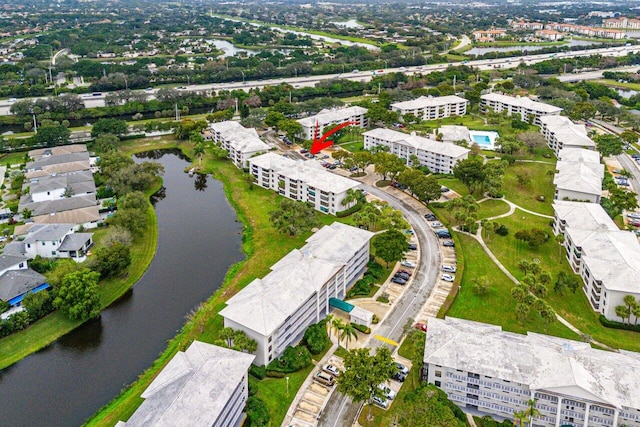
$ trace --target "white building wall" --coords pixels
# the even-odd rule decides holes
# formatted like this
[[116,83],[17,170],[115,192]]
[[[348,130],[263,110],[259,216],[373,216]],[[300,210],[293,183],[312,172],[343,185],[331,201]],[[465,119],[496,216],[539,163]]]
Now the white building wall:
[[213,427],[234,427],[238,425],[242,419],[245,405],[248,398],[248,380],[247,375],[244,375],[242,379],[237,386],[229,398],[225,406],[216,420],[213,425]]
[[44,192],[37,192],[31,193],[31,197],[33,202],[40,202],[45,201],[56,200],[62,198],[65,191],[64,187]]
[[601,195],[599,194],[593,194],[585,193],[563,189],[556,188],[555,197],[556,200],[560,200],[579,201],[586,202],[599,203]]

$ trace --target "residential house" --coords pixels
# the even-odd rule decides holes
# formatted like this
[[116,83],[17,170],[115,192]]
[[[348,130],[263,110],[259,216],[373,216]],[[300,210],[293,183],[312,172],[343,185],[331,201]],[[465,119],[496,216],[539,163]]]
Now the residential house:
[[224,320],[224,326],[243,331],[258,343],[255,365],[266,365],[279,356],[289,346],[297,344],[309,326],[322,320],[331,310],[330,299],[335,298],[342,301],[348,289],[364,271],[370,256],[369,243],[374,233],[336,222],[329,226],[325,226],[307,240],[307,244],[300,249],[293,250],[271,267],[271,272],[261,279],[257,278],[227,301],[227,305],[220,313]]
[[31,212],[31,219],[36,223],[40,224],[45,223],[49,224],[60,223],[82,224],[86,228],[95,228],[100,220],[99,207],[95,195],[88,195],[75,197],[20,204],[18,209],[21,213],[25,208]]
[[27,260],[26,256],[2,254],[0,257],[0,300],[7,302],[11,307],[20,308],[23,297],[29,293],[36,293],[50,287],[46,282],[46,278],[42,275],[32,270],[27,267]]
[[589,163],[583,159],[575,162],[569,161],[558,161],[556,165],[557,174],[556,172],[553,182],[556,187],[554,199],[559,200],[584,201],[599,204],[602,193],[602,181],[604,177],[604,165],[597,163]]
[[77,262],[81,262],[86,259],[86,255],[89,249],[93,244],[92,238],[94,233],[75,233],[74,230],[78,227],[74,224],[41,224],[29,223],[28,232],[20,238],[8,244],[9,248],[5,247],[5,252],[8,250],[15,254],[20,254],[32,259],[38,256],[45,258],[70,258]]
[[575,341],[529,332],[525,335],[504,331],[498,326],[448,317],[444,319],[430,318],[426,336],[424,356],[423,379],[441,388],[454,403],[463,408],[506,419],[513,419],[516,412],[525,412],[529,407],[528,401],[534,400],[538,415],[534,416],[532,424],[537,427],[554,427],[565,426],[588,427],[623,426],[640,427],[640,354],[626,351],[612,352],[592,348],[588,342]]
[[59,199],[67,197],[74,197],[92,195],[95,197],[96,189],[94,178],[90,170],[84,170],[61,175],[50,175],[33,178],[23,184],[23,192],[26,193],[21,199],[21,203],[26,204],[26,203],[47,201]]
[[27,163],[25,175],[26,179],[31,179],[51,175],[59,175],[82,171],[87,171],[91,170],[90,158],[89,153],[85,152],[76,152],[68,154],[43,156],[37,160]]
[[353,126],[357,126],[365,129],[368,125],[368,120],[365,116],[368,110],[365,107],[353,106],[352,107],[333,109],[324,109],[315,115],[298,120],[303,127],[302,138],[308,140],[321,137],[324,132],[324,129],[333,125],[337,125],[348,122],[352,122]]
[[398,113],[402,116],[409,114],[413,114],[414,116],[423,120],[433,120],[455,116],[462,116],[466,114],[466,109],[469,101],[464,98],[453,95],[439,97],[423,96],[416,99],[402,102],[391,103],[391,110]]
[[383,146],[388,148],[390,153],[394,154],[401,158],[406,160],[408,165],[411,160],[411,156],[415,155],[419,160],[421,165],[426,166],[431,172],[449,174],[453,172],[453,169],[458,162],[467,158],[470,151],[469,149],[447,142],[441,142],[427,138],[383,128],[378,128],[363,133],[364,137],[364,149],[371,149],[378,146]]
[[475,41],[493,41],[498,38],[503,38],[507,36],[506,30],[501,29],[491,29],[487,30],[481,30],[473,31],[472,35],[473,35]]
[[360,186],[359,182],[327,171],[318,162],[308,161],[296,161],[274,153],[267,153],[249,159],[249,171],[258,185],[276,191],[285,197],[295,200],[311,203],[317,211],[334,215],[341,211],[348,209],[355,204],[355,200],[346,204],[342,203],[348,196],[349,190],[354,190]]
[[522,121],[528,122],[531,114],[534,117],[533,124],[540,125],[540,117],[548,115],[559,115],[562,109],[545,103],[534,101],[526,97],[522,97],[518,96],[514,97],[495,93],[481,95],[481,102],[480,106],[482,111],[486,112],[490,109],[496,112],[506,111],[508,115],[519,115]]
[[256,356],[198,341],[194,341],[186,350],[177,352],[140,396],[145,400],[126,422],[117,422],[116,427],[160,427],[177,426],[204,427],[236,427],[244,420],[243,413],[248,397],[248,369]]
[[225,122],[213,123],[210,126],[210,138],[215,142],[221,145],[219,146],[228,151],[229,157],[236,166],[241,169],[247,168],[249,158],[269,151],[269,146],[260,139],[257,132],[254,128],[246,128],[234,121],[223,121]]
[[39,160],[45,157],[57,156],[78,153],[83,153],[87,152],[87,148],[85,144],[70,144],[72,145],[57,146],[46,148],[30,150],[28,153],[28,156],[35,161]]
[[557,115],[539,116],[540,131],[547,141],[550,148],[553,149],[556,155],[564,148],[581,148],[589,150],[596,150],[596,143],[587,135],[587,131],[585,126],[576,124],[566,117]]

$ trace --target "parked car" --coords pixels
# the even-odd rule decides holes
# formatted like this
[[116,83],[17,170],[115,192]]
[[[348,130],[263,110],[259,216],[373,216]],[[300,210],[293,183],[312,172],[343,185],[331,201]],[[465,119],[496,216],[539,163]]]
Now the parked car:
[[411,274],[413,273],[409,270],[404,269],[400,269],[399,268],[398,273],[403,273],[409,276],[413,275]]
[[309,151],[305,148],[303,148],[300,150],[300,154],[301,153],[303,154],[308,152]]
[[332,164],[333,165],[329,165],[328,168],[328,169],[333,170],[334,170],[338,167],[336,165]]
[[629,224],[636,227],[640,227],[640,220],[633,220],[628,222]]
[[409,243],[408,245],[408,249],[411,250],[417,250],[417,246],[418,245]]
[[405,285],[406,284],[406,280],[399,277],[393,277],[391,280],[391,282],[401,285]]
[[442,274],[441,279],[448,282],[453,282],[455,279],[453,275],[449,274]]
[[411,277],[407,274],[405,273],[401,273],[399,272],[395,274],[394,277],[398,277],[405,280],[407,280]]
[[398,372],[400,372],[405,375],[407,375],[409,372],[409,368],[403,364],[399,362],[397,362],[395,363],[398,370]]
[[321,371],[316,373],[314,377],[314,381],[318,382],[318,383],[326,386],[331,387],[335,384],[335,378],[331,375],[325,372]]
[[414,235],[414,231],[410,229],[408,229],[404,230],[404,232],[405,234]]
[[393,400],[396,396],[396,393],[387,386],[383,384],[379,384],[378,387],[384,394],[385,398],[389,400]]
[[437,230],[435,231],[436,235],[440,238],[444,238],[449,239],[452,237],[449,231],[445,229],[440,229],[442,230]]
[[382,407],[383,409],[387,409],[389,406],[389,402],[387,399],[376,397],[378,396],[374,396],[372,399],[373,403],[378,406]]
[[626,214],[628,218],[637,219],[639,219],[640,221],[640,213],[628,213]]
[[325,365],[323,368],[323,370],[336,377],[339,376],[340,372],[338,368],[333,365]]
[[455,243],[453,241],[449,240],[445,240],[444,242],[443,240],[443,246],[446,247],[455,247]]
[[411,268],[415,268],[416,266],[417,265],[413,262],[406,260],[402,260],[401,263],[402,266]]
[[441,192],[444,193],[448,192],[451,190],[448,188],[443,186],[442,188],[441,186]]
[[422,331],[425,332],[427,331],[427,326],[425,323],[419,322],[413,325],[414,328]]
[[442,267],[442,271],[449,273],[454,273],[456,272],[456,268],[455,266],[447,265],[443,265]]
[[406,378],[406,374],[401,373],[403,372],[397,371],[392,377],[392,379],[397,381],[400,382],[404,382]]
[[424,217],[429,221],[436,221],[437,219],[437,217],[433,214],[425,214]]
[[444,225],[440,222],[438,221],[434,221],[430,223],[430,226],[433,228],[441,227]]

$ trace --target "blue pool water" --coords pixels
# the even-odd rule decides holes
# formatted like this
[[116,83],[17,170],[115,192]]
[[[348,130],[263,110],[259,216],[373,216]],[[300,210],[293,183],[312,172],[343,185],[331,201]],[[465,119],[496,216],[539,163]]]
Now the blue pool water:
[[492,146],[491,141],[490,136],[473,134],[472,137],[473,141],[479,145]]

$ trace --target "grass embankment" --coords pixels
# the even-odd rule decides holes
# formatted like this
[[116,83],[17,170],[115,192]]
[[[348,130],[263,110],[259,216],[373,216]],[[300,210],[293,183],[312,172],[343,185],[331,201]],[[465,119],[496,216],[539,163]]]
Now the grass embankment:
[[510,41],[496,41],[492,42],[474,42],[472,46],[481,48],[502,47],[506,47],[529,46],[558,46],[567,44],[569,43],[565,41],[549,42],[532,42]]
[[604,85],[622,89],[640,91],[640,83],[619,82],[615,80],[609,79],[599,79],[594,81]]
[[[25,330],[12,334],[0,340],[0,369],[3,369],[50,344],[79,326],[84,322],[68,320],[62,313],[57,311],[41,319]],[[147,224],[143,233],[144,239],[137,239],[130,247],[132,262],[126,277],[100,281],[100,292],[101,308],[104,309],[114,302],[136,283],[146,270],[153,259],[157,244],[157,221],[153,207],[149,204],[147,212]],[[161,179],[156,185],[145,193],[149,197],[161,187]],[[96,234],[100,234],[103,230],[97,230]]]
[[[208,301],[204,302],[199,310],[174,338],[168,344],[167,348],[148,370],[140,375],[139,379],[103,408],[88,421],[89,426],[112,426],[119,420],[126,420],[135,411],[142,401],[139,396],[177,351],[185,350],[194,339],[210,343],[214,342],[223,326],[223,318],[217,314],[225,305],[225,301],[257,277],[262,277],[268,273],[271,266],[291,250],[303,246],[310,233],[294,237],[285,236],[273,228],[269,220],[269,213],[274,210],[281,197],[275,193],[255,185],[250,191],[243,175],[230,161],[214,159],[205,154],[202,163],[204,171],[213,173],[214,177],[222,182],[227,198],[244,226],[243,243],[243,251],[248,258],[230,268],[222,286]],[[272,425],[279,425],[284,417],[286,411],[308,371],[302,371],[290,375],[290,393],[286,397],[286,380],[271,378],[256,382],[259,397],[263,398],[269,409],[272,417]],[[187,156],[193,147],[187,143],[177,144],[169,138],[160,138],[141,144],[139,140],[130,142],[131,149],[137,151],[165,148],[180,148]],[[320,215],[321,224],[329,224],[337,220],[334,216]]]

